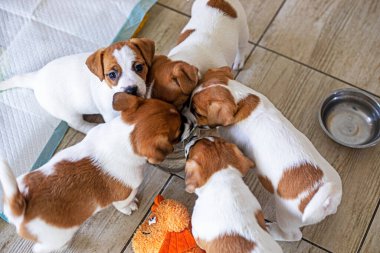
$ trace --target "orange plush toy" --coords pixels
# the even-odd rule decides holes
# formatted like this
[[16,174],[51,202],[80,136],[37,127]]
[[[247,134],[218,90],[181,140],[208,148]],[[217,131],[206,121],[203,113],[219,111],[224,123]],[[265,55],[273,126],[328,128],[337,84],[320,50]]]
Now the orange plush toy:
[[166,201],[160,194],[154,199],[154,204],[151,209],[152,212],[148,220],[144,221],[137,230],[132,240],[132,246],[135,253],[204,253],[204,251],[198,247],[191,233],[190,222],[190,216],[186,207],[176,201],[168,199]]

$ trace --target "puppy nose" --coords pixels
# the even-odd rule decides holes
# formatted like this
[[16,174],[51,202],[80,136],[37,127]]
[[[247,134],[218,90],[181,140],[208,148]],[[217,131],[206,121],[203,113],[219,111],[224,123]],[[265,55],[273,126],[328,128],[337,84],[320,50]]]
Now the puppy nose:
[[136,95],[137,93],[138,87],[136,86],[128,86],[125,90],[125,92],[132,95]]

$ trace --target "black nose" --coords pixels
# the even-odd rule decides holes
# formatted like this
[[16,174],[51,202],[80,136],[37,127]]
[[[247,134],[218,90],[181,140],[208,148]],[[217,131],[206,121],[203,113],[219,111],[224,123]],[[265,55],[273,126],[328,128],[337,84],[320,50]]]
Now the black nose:
[[137,86],[128,86],[125,90],[125,92],[132,95],[136,95],[137,94],[137,90],[138,90]]

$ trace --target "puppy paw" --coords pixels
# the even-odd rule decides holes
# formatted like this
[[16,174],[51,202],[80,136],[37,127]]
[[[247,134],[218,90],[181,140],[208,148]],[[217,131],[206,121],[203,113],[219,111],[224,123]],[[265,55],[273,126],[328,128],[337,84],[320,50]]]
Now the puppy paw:
[[240,57],[237,57],[235,60],[234,64],[233,65],[233,70],[237,71],[243,69],[245,62],[245,57],[244,59],[240,59]]
[[302,233],[299,229],[289,230],[290,231],[287,230],[285,231],[280,228],[276,222],[272,222],[274,223],[268,223],[266,224],[268,229],[269,234],[277,241],[300,241],[302,238]]
[[32,251],[35,253],[48,253],[54,250],[52,249],[51,249],[45,245],[40,243],[36,243],[32,248]]
[[117,210],[126,215],[131,215],[133,211],[139,210],[138,209],[138,199],[136,198],[134,198],[134,200],[130,202],[127,206],[121,207],[120,207],[116,205],[114,205],[117,209]]

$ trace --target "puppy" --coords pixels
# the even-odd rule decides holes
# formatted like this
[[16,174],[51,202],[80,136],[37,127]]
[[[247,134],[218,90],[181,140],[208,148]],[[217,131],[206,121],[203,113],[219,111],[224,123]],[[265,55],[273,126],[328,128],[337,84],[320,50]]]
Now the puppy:
[[229,67],[208,70],[199,86],[192,94],[191,109],[186,111],[186,115],[202,126],[223,126],[218,129],[221,136],[237,144],[245,154],[256,162],[258,175],[262,185],[275,196],[276,204],[276,223],[269,224],[269,231],[276,240],[294,241],[302,239],[302,234],[299,228],[305,225],[316,223],[324,219],[327,215],[334,214],[341,201],[342,193],[341,179],[335,170],[318,152],[310,141],[287,120],[265,96],[232,79],[231,71]]
[[69,126],[83,133],[87,133],[96,124],[83,121],[82,114],[101,114],[106,122],[107,122],[118,116],[118,112],[114,111],[112,107],[112,100],[114,92],[126,92],[133,95],[144,96],[146,93],[146,78],[148,70],[151,65],[155,50],[155,46],[154,42],[148,39],[141,39],[135,38],[125,41],[118,42],[106,48],[99,49],[94,53],[84,53],[63,57],[55,60],[49,63],[38,71],[14,77],[1,83],[0,84],[0,90],[3,90],[15,87],[23,87],[33,89],[36,97],[40,105],[53,116],[67,122]]
[[209,253],[230,253],[267,252],[273,253],[282,252],[281,248],[269,234],[266,229],[264,218],[260,205],[242,179],[249,169],[254,167],[254,163],[249,159],[243,155],[236,145],[215,137],[206,137],[206,138],[190,141],[186,148],[187,152],[186,173],[186,190],[191,193],[194,192],[198,195],[192,216],[192,232],[199,246]]
[[180,69],[185,69],[179,65],[186,66],[189,70],[189,64],[197,68],[202,76],[208,69],[226,66],[232,66],[235,70],[243,68],[246,56],[246,50],[248,46],[249,31],[245,12],[239,0],[196,0],[192,7],[192,17],[183,30],[177,41],[177,45],[169,52],[168,57],[160,56],[155,60],[161,64],[165,64],[166,67],[154,71],[150,79],[154,81],[152,88],[152,97],[161,99],[175,104],[180,109],[186,100],[190,96],[189,91],[194,89],[197,85],[195,72],[184,71],[188,79],[187,83],[183,84],[177,78]]
[[173,149],[173,145],[186,135],[185,127],[180,115],[172,105],[155,99],[144,99],[124,93],[115,93],[113,102],[113,106],[116,111],[121,111],[121,116],[107,123],[94,127],[81,142],[58,153],[49,162],[38,169],[21,176],[16,179],[5,161],[0,164],[0,178],[4,191],[4,212],[10,222],[16,226],[18,234],[24,238],[36,242],[33,248],[34,252],[48,252],[62,248],[72,237],[84,221],[100,210],[112,204],[116,209],[125,214],[130,215],[137,207],[136,193],[139,186],[143,180],[145,163],[160,163]]

